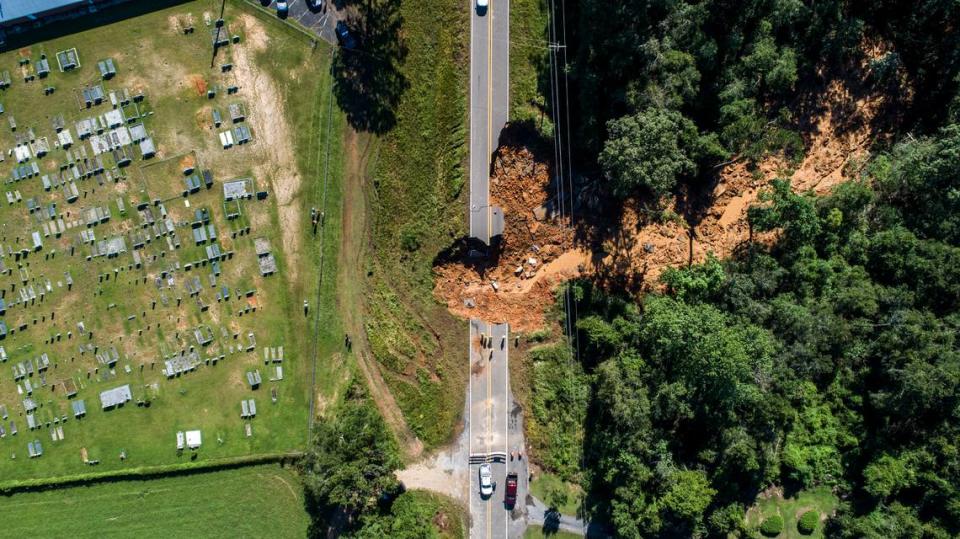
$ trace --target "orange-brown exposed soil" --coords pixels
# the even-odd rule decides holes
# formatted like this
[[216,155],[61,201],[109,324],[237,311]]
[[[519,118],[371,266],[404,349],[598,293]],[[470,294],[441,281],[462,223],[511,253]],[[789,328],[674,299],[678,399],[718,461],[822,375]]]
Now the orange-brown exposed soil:
[[[804,158],[797,165],[776,154],[754,163],[738,159],[718,170],[715,183],[694,217],[683,209],[694,205],[678,199],[671,205],[676,218],[652,223],[645,219],[637,201],[627,201],[615,222],[582,209],[584,217],[578,242],[566,221],[543,210],[550,205],[550,163],[538,162],[530,151],[521,145],[504,145],[496,152],[490,197],[504,209],[505,225],[499,261],[484,265],[458,259],[436,267],[435,295],[456,315],[510,323],[515,332],[543,328],[545,309],[554,303],[556,285],[580,274],[588,275],[602,285],[638,292],[656,286],[663,269],[704,261],[711,252],[719,258],[730,256],[751,237],[746,212],[773,178],[790,178],[794,190],[824,194],[853,176],[865,160],[869,148],[883,132],[884,94],[867,88],[867,67],[862,65],[859,77],[836,78],[824,82],[802,112],[808,121],[800,126],[806,149]],[[773,242],[774,235],[754,236],[753,241]]]
[[505,224],[497,263],[454,261],[438,267],[434,293],[455,314],[465,317],[477,316],[492,321],[509,321],[516,332],[538,329],[543,323],[543,308],[553,302],[553,290],[557,284],[576,275],[584,257],[574,249],[573,233],[566,220],[555,213],[549,192],[551,172],[548,164],[536,160],[533,153],[526,147],[508,144],[500,147],[494,158],[494,174],[491,180],[490,191],[492,202],[503,209]]

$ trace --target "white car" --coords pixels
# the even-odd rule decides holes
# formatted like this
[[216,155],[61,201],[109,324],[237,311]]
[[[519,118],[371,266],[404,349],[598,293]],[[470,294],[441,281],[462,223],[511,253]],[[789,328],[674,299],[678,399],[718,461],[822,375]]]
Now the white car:
[[486,463],[480,465],[479,472],[480,492],[481,496],[486,497],[491,496],[494,489],[494,485],[492,479],[492,470],[490,465]]

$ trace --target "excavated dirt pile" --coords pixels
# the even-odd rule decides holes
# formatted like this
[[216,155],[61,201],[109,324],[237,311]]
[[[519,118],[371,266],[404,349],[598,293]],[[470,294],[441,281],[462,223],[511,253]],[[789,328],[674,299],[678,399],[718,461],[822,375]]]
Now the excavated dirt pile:
[[578,275],[585,257],[573,247],[573,233],[567,225],[567,219],[559,216],[554,207],[555,196],[551,196],[551,171],[548,164],[538,160],[529,148],[509,143],[500,147],[494,157],[494,173],[491,179],[490,192],[492,203],[501,207],[504,215],[504,230],[493,260],[470,259],[456,260],[435,267],[435,296],[446,303],[450,311],[461,317],[478,317],[493,322],[508,321],[514,331],[526,331],[538,329],[544,325],[544,308],[553,303],[553,290],[557,284]]

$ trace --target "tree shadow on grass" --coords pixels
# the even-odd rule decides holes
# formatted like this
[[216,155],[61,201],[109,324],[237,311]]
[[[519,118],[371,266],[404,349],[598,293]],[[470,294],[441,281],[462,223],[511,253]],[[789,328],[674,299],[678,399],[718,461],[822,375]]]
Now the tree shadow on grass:
[[409,85],[400,70],[408,51],[399,37],[403,19],[400,13],[400,0],[352,0],[345,3],[351,11],[345,21],[355,41],[355,45],[351,50],[341,47],[334,60],[331,68],[334,79],[334,92],[339,106],[346,114],[347,120],[354,129],[380,134],[387,132],[396,125],[396,110],[402,96]]

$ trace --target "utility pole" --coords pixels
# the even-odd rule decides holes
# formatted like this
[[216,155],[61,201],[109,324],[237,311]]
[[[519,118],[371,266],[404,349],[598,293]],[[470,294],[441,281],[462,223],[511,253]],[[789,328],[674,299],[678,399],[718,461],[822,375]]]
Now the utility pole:
[[223,19],[225,8],[225,1],[227,0],[222,0],[221,7],[220,15],[215,24],[217,30],[216,35],[213,42],[213,46],[211,62],[211,68],[215,67],[215,62],[217,53],[220,34],[224,23]]

